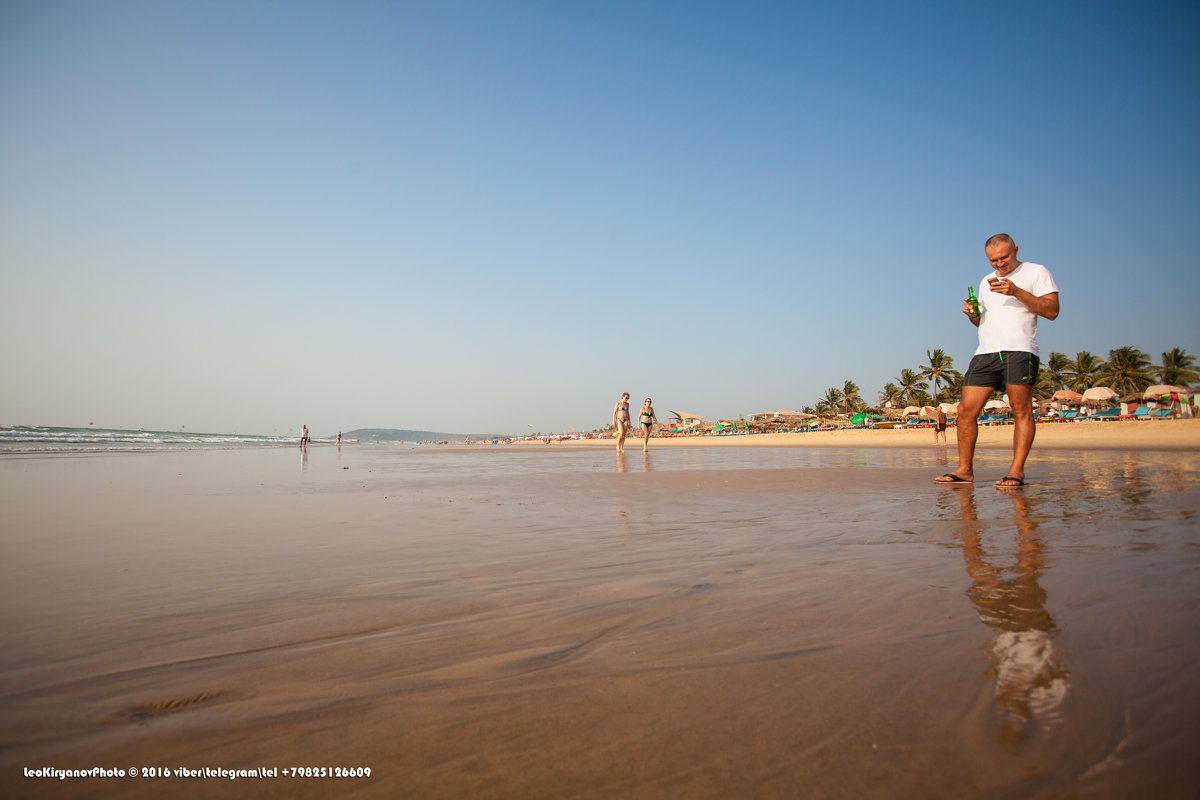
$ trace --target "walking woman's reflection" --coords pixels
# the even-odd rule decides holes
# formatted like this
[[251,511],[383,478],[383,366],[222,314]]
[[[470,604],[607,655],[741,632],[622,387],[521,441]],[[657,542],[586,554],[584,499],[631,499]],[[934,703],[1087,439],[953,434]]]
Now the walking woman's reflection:
[[971,585],[967,592],[980,617],[996,633],[992,645],[993,668],[988,672],[995,680],[995,698],[1001,717],[1001,741],[1009,749],[1018,750],[1033,731],[1032,724],[1047,730],[1058,718],[1058,710],[1069,688],[1069,672],[1058,660],[1053,644],[1058,629],[1046,606],[1046,593],[1039,582],[1045,563],[1044,546],[1037,532],[1037,523],[1030,513],[1027,499],[1022,491],[1004,492],[1012,502],[1017,532],[1015,565],[1010,558],[994,554],[989,558],[982,541],[983,524],[979,521],[972,491],[953,492],[961,506],[963,554]]
[[[616,471],[619,473],[624,473],[628,471],[625,453],[621,452],[616,455]],[[641,472],[652,472],[652,468],[651,457],[649,452],[644,452],[641,458]]]

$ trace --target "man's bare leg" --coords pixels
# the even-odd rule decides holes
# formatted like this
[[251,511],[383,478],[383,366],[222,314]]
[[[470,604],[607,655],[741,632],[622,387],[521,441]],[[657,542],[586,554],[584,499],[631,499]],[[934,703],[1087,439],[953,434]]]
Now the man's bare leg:
[[993,389],[986,387],[968,386],[963,388],[963,395],[959,405],[956,427],[959,463],[955,470],[935,479],[934,483],[960,483],[973,481],[973,459],[978,433],[978,417]]
[[1025,476],[1025,464],[1035,438],[1035,426],[1032,407],[1032,387],[1027,384],[1007,385],[1009,402],[1014,418],[1013,460],[1005,478],[997,482],[998,486],[1004,487],[1019,486],[1023,484]]

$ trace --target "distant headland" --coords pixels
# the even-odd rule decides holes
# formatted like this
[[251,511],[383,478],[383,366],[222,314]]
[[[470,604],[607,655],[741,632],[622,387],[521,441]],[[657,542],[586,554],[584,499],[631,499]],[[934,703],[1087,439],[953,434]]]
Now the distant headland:
[[449,441],[469,439],[474,440],[508,438],[509,434],[483,433],[452,433],[415,430],[370,428],[364,428],[341,433],[344,440],[356,440],[362,442],[398,442]]

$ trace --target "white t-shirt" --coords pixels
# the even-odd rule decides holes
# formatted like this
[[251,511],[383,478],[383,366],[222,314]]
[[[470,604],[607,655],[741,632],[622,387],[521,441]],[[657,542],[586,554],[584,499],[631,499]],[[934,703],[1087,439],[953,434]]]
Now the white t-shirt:
[[[978,292],[982,313],[979,328],[979,346],[975,354],[987,354],[1005,351],[1020,351],[1038,354],[1036,339],[1037,329],[1037,316],[1016,298],[991,291],[988,278],[994,276],[994,271],[981,280]],[[1029,292],[1037,298],[1059,291],[1049,270],[1042,265],[1030,262],[1024,262],[1006,277],[1018,287]]]

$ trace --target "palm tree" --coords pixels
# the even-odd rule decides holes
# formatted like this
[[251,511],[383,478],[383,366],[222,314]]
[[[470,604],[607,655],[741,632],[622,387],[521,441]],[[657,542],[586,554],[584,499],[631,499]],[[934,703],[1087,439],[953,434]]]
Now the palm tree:
[[1142,391],[1150,385],[1153,379],[1150,371],[1151,363],[1146,354],[1134,347],[1126,346],[1109,351],[1109,359],[1101,368],[1095,378],[1109,386],[1121,395]]
[[1195,364],[1195,358],[1179,348],[1174,348],[1170,351],[1162,353],[1162,365],[1153,369],[1160,383],[1169,385],[1186,387],[1195,382],[1200,381],[1200,376],[1194,368]]
[[1085,350],[1077,353],[1074,362],[1070,368],[1068,386],[1074,391],[1081,393],[1095,384],[1097,376],[1104,364],[1096,356]]
[[899,377],[895,379],[900,388],[901,396],[907,404],[912,405],[917,404],[919,397],[920,386],[923,382],[922,376],[916,371],[907,368],[902,370]]
[[835,387],[828,388],[824,395],[818,402],[818,414],[823,405],[828,413],[836,414],[841,407],[844,401],[844,396],[843,392]]
[[842,392],[842,407],[848,413],[852,413],[858,410],[866,404],[861,396],[859,386],[851,380],[845,380]]
[[887,382],[879,393],[878,397],[879,405],[885,407],[890,404],[893,407],[904,405],[904,399],[902,391],[894,382]]
[[1061,388],[1061,384],[1055,377],[1051,370],[1047,369],[1039,371],[1038,380],[1034,388],[1034,395],[1037,400],[1049,400]]
[[930,395],[936,399],[940,384],[949,383],[953,375],[958,373],[953,368],[953,359],[945,354],[942,349],[936,349],[932,351],[927,350],[926,353],[929,364],[920,368],[920,374],[922,378],[930,382]]
[[955,371],[949,382],[944,385],[942,395],[945,400],[951,402],[961,398],[964,384],[964,375]]
[[1038,384],[1040,389],[1043,385],[1050,390],[1050,395],[1064,387],[1067,383],[1071,373],[1072,362],[1069,357],[1062,353],[1056,352],[1051,352],[1047,361],[1042,369]]

